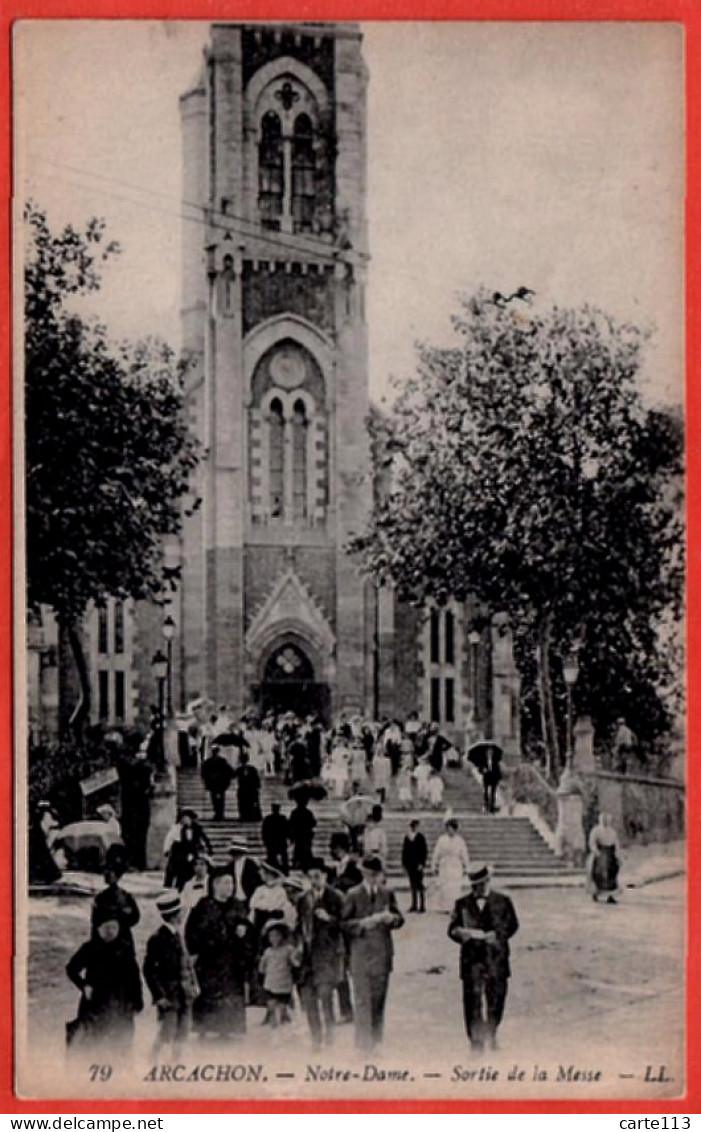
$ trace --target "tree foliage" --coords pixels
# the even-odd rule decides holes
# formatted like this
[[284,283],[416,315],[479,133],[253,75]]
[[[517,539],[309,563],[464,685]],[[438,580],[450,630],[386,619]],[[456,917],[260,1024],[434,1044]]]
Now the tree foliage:
[[81,317],[76,308],[81,297],[100,288],[100,267],[118,251],[117,245],[105,241],[104,223],[93,218],[82,231],[70,226],[58,233],[51,232],[45,213],[31,203],[26,209],[25,306],[24,358],[25,366],[26,550],[29,606],[47,605],[56,612],[60,624],[73,633],[91,601],[100,605],[109,597],[144,599],[160,596],[163,587],[162,538],[179,531],[182,511],[199,456],[196,441],[189,435],[183,409],[183,377],[168,346],[154,339],[134,345],[111,343],[104,327]]
[[679,616],[683,581],[681,490],[682,428],[674,414],[644,407],[637,381],[647,334],[632,325],[621,325],[595,308],[539,312],[522,302],[495,302],[482,292],[463,301],[454,323],[460,342],[453,349],[419,346],[417,376],[403,386],[390,412],[374,426],[376,438],[392,467],[392,488],[376,501],[370,526],[352,544],[369,572],[394,582],[401,598],[418,603],[474,594],[488,610],[508,612],[526,692],[540,702],[543,738],[556,761],[562,724],[556,707],[562,691],[561,665],[552,660],[578,645],[581,676],[577,689],[579,707],[592,713],[601,733],[622,713],[642,738],[653,738],[670,720],[661,692],[670,675],[657,632],[662,621]]

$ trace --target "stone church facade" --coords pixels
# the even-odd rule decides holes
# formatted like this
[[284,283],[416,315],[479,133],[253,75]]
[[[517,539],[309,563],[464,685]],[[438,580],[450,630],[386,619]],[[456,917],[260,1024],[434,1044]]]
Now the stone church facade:
[[346,24],[214,25],[201,74],[181,100],[185,216],[206,214],[206,225],[184,221],[183,342],[191,367],[188,396],[192,423],[208,450],[199,485],[204,505],[186,524],[182,547],[183,582],[179,623],[184,698],[203,692],[236,711],[252,704],[320,711],[328,720],[344,709],[403,718],[413,709],[460,738],[470,724],[514,741],[518,732],[515,674],[497,627],[481,628],[476,642],[470,605],[423,612],[404,608],[362,576],[345,549],[350,537],[364,527],[372,506],[373,476],[366,423],[369,407],[365,291],[369,258],[366,210],[366,71],[358,26]]
[[[365,297],[369,258],[366,210],[366,74],[360,29],[351,24],[225,24],[213,24],[201,72],[180,101],[183,156],[182,329],[189,422],[206,450],[195,487],[202,505],[186,519],[180,544],[166,547],[167,559],[180,562],[182,582],[166,609],[142,606],[94,611],[85,626],[93,689],[92,721],[144,725],[157,696],[151,657],[164,644],[160,625],[167,612],[176,622],[168,700],[175,711],[202,694],[238,713],[252,706],[320,713],[328,722],[344,710],[403,719],[412,711],[436,723],[459,744],[481,732],[518,747],[518,686],[507,627],[483,618],[470,603],[420,611],[397,604],[392,593],[363,578],[344,548],[369,518],[375,485],[366,422],[369,410],[368,350]],[[48,687],[52,672],[35,662]]]
[[252,703],[322,711],[327,717],[343,708],[364,709],[368,698],[367,585],[343,548],[369,515],[372,485],[366,421],[368,410],[367,330],[364,309],[367,264],[366,185],[366,74],[358,29],[344,25],[262,25],[214,24],[202,74],[181,100],[185,204],[206,215],[206,225],[184,221],[183,344],[191,363],[188,394],[192,424],[207,449],[199,487],[204,504],[185,526],[180,639],[185,696],[201,691],[238,712]]

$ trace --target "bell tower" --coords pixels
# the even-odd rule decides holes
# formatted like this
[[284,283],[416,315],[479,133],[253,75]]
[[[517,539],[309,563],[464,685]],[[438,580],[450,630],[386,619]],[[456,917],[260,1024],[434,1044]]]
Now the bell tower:
[[190,421],[206,449],[197,484],[202,506],[184,521],[179,646],[184,698],[204,694],[238,712],[255,703],[270,709],[299,702],[300,709],[329,715],[345,707],[361,710],[369,701],[372,677],[363,581],[345,549],[350,536],[364,527],[371,504],[371,468],[366,426],[368,407],[367,335],[364,302],[368,258],[366,211],[366,76],[359,29],[352,24],[213,24],[201,74],[181,100],[184,184],[182,327]]

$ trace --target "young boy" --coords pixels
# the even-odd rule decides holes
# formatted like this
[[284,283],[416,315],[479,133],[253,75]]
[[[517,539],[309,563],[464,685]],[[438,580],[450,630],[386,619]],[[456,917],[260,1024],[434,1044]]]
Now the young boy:
[[182,903],[178,893],[170,890],[157,898],[156,905],[163,922],[148,940],[143,970],[144,977],[158,1012],[158,1032],[152,1052],[152,1059],[157,1057],[163,1045],[170,1045],[174,1059],[180,1058],[182,1043],[188,1036],[191,1018],[191,1008],[198,991],[193,963],[182,934]]
[[287,925],[282,919],[269,919],[262,931],[268,937],[269,945],[263,953],[259,961],[259,970],[261,974],[266,995],[269,1024],[273,1027],[291,1021],[289,1010],[292,1002],[293,982],[293,959],[295,955],[295,949],[289,938],[289,930]]

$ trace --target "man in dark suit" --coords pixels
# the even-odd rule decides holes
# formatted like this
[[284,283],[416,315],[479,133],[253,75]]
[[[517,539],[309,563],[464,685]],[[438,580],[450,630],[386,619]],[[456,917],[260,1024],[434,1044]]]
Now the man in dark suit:
[[179,1058],[182,1044],[188,1035],[191,1017],[191,1008],[198,991],[194,967],[182,934],[182,908],[179,894],[170,890],[157,899],[156,906],[164,922],[148,940],[143,968],[144,977],[158,1012],[158,1031],[151,1054],[152,1058],[157,1058],[163,1045],[170,1045],[173,1058]]
[[297,908],[303,952],[298,984],[301,1002],[307,1016],[314,1048],[320,1048],[323,1037],[327,1046],[333,1044],[335,1027],[333,1004],[333,993],[343,975],[344,944],[340,923],[343,910],[343,898],[339,892],[328,885],[326,869],[322,858],[311,858],[307,873],[311,888],[299,900]]
[[266,851],[266,862],[286,875],[289,871],[288,850],[288,820],[281,812],[281,804],[273,801],[270,812],[263,820],[261,828],[261,835]]
[[347,893],[350,889],[360,884],[363,880],[363,876],[357,864],[356,860],[351,854],[350,836],[342,832],[334,832],[331,836],[329,846],[331,856],[335,864],[333,874],[331,879],[333,886],[343,893]]
[[362,864],[363,881],[347,893],[343,911],[344,926],[350,938],[350,970],[354,990],[356,1047],[369,1053],[381,1044],[383,1036],[385,1006],[393,955],[391,932],[403,926],[405,920],[398,908],[394,893],[386,887],[382,861],[377,857],[365,857]]
[[[333,887],[343,895],[362,882],[363,877],[354,857],[351,856],[349,835],[341,831],[331,834],[329,849],[335,865],[330,879]],[[350,949],[350,938],[344,935],[344,953],[341,979],[337,987],[340,1019],[340,1023],[351,1023],[353,1019],[353,1010],[349,977]]]
[[402,849],[402,865],[406,872],[409,880],[411,893],[411,905],[408,912],[425,913],[424,872],[428,854],[427,844],[423,835],[419,830],[420,823],[418,819],[412,819],[409,824],[409,831],[404,839]]
[[485,812],[494,813],[496,809],[496,793],[498,785],[502,778],[501,765],[501,750],[496,744],[489,744],[485,752],[483,766],[481,771],[483,783],[484,800]]
[[503,1015],[510,973],[510,938],[518,931],[519,924],[512,902],[508,896],[490,889],[490,871],[485,864],[474,864],[467,870],[472,889],[470,893],[456,901],[448,931],[449,937],[461,945],[460,962],[460,973],[463,985],[463,1000],[465,1027],[472,1049],[478,1052],[484,1049],[487,1042],[493,1050],[497,1048],[496,1034]]
[[248,914],[250,899],[254,891],[263,883],[259,868],[255,861],[248,856],[249,848],[247,837],[240,835],[231,841],[229,848],[229,861],[226,867],[234,880],[234,888],[233,897],[240,913],[244,916]]
[[231,783],[234,773],[227,759],[222,755],[219,746],[213,745],[211,755],[202,763],[201,774],[205,787],[210,794],[212,802],[214,821],[224,821],[226,793]]

